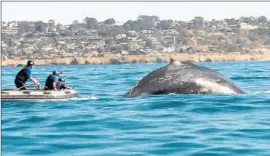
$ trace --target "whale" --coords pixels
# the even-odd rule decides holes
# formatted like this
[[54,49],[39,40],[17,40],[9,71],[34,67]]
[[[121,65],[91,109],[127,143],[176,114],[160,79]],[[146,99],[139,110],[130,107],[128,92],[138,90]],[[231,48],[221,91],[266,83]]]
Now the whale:
[[198,65],[189,61],[178,61],[170,58],[170,63],[158,69],[151,72],[140,80],[137,84],[131,87],[123,96],[129,98],[146,95],[171,94],[245,94],[245,92],[240,88],[230,79],[226,77],[220,73],[206,67]]

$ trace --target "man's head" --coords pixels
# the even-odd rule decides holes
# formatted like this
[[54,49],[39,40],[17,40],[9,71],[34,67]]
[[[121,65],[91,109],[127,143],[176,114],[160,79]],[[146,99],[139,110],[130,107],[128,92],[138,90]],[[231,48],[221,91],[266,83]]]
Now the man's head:
[[58,76],[62,73],[55,71],[54,70],[52,74],[56,76]]
[[35,65],[34,61],[30,60],[27,62],[27,67],[29,67],[33,68],[34,64]]
[[62,78],[59,78],[58,81],[60,82],[64,82],[66,81]]

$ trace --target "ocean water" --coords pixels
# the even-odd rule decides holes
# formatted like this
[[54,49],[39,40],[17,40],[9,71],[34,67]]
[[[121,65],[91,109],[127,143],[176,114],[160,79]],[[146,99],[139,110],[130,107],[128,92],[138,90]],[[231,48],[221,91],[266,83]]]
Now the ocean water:
[[[270,90],[270,62],[227,62],[225,63],[197,63],[215,70],[230,78],[248,94],[244,95],[165,95],[147,96],[129,99],[122,96],[126,91],[145,75],[166,64],[136,64],[114,65],[87,65],[65,66],[38,66],[33,71],[33,75],[44,85],[45,78],[55,69],[63,72],[62,76],[66,78],[67,83],[77,90],[79,97],[71,100],[28,102],[2,102],[2,156],[30,156],[34,155],[59,156],[121,156],[125,155],[162,156],[167,155],[196,156],[200,155],[257,156],[270,156],[270,94],[264,91]],[[14,76],[22,67],[2,67],[2,88],[14,88]]]

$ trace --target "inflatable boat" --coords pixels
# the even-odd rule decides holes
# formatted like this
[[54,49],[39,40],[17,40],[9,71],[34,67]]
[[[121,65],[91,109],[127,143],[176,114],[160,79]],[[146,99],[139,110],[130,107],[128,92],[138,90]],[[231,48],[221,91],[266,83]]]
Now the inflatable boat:
[[22,90],[6,89],[2,89],[1,94],[1,101],[31,101],[48,100],[67,99],[77,97],[77,94],[75,90],[74,89],[56,90],[46,90],[40,89],[42,90],[32,89]]

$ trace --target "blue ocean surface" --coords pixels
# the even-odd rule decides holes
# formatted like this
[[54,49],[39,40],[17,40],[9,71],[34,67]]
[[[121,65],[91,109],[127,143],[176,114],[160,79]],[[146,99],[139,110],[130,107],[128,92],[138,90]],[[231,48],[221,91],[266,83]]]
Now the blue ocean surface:
[[[270,156],[270,95],[263,91],[270,90],[270,62],[228,62],[224,63],[197,63],[215,70],[231,79],[248,94],[244,95],[155,95],[132,98],[124,98],[123,94],[139,80],[150,72],[166,64],[134,64],[110,65],[36,66],[32,74],[44,85],[46,77],[54,70],[62,71],[67,83],[75,88],[79,94],[78,98],[70,100],[27,102],[2,102],[2,156],[30,156],[34,155],[59,156],[121,156],[125,155],[162,156],[168,155],[177,156],[219,155],[234,156]],[[21,67],[2,67],[2,88],[14,88],[14,77]]]

